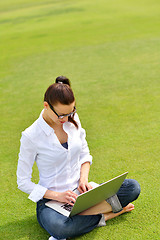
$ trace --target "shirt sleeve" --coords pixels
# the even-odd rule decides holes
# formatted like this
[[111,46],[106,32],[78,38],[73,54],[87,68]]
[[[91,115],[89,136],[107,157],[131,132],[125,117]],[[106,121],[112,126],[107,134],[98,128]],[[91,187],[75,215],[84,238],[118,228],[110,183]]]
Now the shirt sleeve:
[[86,133],[84,129],[82,127],[78,116],[77,113],[75,119],[78,124],[80,133],[80,137],[82,142],[82,149],[80,155],[80,163],[81,165],[86,162],[90,162],[91,165],[92,163],[92,155],[91,157],[89,149],[86,139]]
[[38,184],[36,184],[31,181],[32,175],[32,169],[35,159],[36,159],[37,151],[35,144],[23,133],[22,133],[20,150],[18,162],[17,171],[17,180],[18,188],[22,191],[29,194],[29,199],[35,202],[39,201],[44,195],[47,190],[48,189]]

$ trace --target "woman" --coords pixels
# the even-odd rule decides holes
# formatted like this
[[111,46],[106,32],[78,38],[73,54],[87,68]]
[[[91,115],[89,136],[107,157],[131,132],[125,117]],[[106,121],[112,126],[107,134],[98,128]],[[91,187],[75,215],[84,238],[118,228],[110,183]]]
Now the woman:
[[[29,194],[29,199],[37,203],[37,218],[40,225],[51,235],[50,240],[57,239],[65,239],[69,237],[74,237],[88,232],[98,226],[104,226],[106,221],[123,213],[134,210],[134,206],[131,202],[137,198],[140,192],[140,187],[137,181],[129,179],[125,180],[117,194],[116,201],[124,208],[116,213],[113,212],[115,206],[110,199],[101,203],[95,207],[91,208],[89,212],[85,211],[78,215],[71,217],[66,217],[48,207],[44,204],[51,199],[56,201],[68,203],[72,206],[76,200],[77,195],[71,190],[77,188],[80,193],[90,190],[92,187],[88,182],[88,177],[90,166],[92,160],[85,137],[85,131],[81,126],[80,121],[76,112],[75,101],[74,95],[70,85],[69,79],[63,76],[59,76],[56,80],[47,90],[44,96],[44,108],[39,117],[33,124],[22,133],[20,150],[17,171],[17,181],[19,189]],[[31,182],[32,168],[35,160],[39,170],[40,179],[38,184]]]

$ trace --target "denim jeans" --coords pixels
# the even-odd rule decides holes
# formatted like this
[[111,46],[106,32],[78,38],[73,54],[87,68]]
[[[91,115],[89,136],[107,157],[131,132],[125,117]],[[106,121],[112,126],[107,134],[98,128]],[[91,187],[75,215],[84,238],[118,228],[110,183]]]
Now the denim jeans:
[[[65,238],[78,236],[91,231],[92,230],[96,227],[101,219],[102,215],[101,214],[95,215],[90,215],[86,216],[82,215],[76,215],[72,217],[67,217],[46,206],[45,205],[46,202],[50,200],[46,199],[41,199],[37,204],[37,218],[40,225],[52,236],[53,236],[58,239],[63,239]],[[140,193],[140,187],[139,183],[135,180],[131,179],[125,179],[118,192],[117,191],[117,195],[122,206],[123,207],[125,207],[129,203],[137,199]]]

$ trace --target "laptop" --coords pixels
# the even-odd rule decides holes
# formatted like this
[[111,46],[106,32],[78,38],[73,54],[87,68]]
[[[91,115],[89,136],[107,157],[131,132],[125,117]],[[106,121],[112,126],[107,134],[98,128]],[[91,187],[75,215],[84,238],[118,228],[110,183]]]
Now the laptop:
[[106,182],[99,185],[99,184],[92,182],[89,183],[92,185],[93,189],[90,190],[81,194],[79,192],[77,189],[74,192],[79,195],[78,196],[73,206],[67,203],[63,203],[52,200],[48,201],[45,205],[68,217],[74,216],[75,215],[95,205],[112,196],[116,194],[121,186],[128,173],[129,172],[126,172]]

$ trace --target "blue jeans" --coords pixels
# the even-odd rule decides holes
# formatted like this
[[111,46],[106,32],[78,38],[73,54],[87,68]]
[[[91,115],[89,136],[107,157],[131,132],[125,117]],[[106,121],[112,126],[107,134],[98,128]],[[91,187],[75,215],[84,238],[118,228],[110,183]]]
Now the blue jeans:
[[[78,236],[91,231],[92,230],[97,226],[102,216],[101,214],[95,215],[89,215],[85,216],[80,215],[76,215],[72,217],[67,217],[46,206],[45,205],[46,202],[50,200],[47,199],[42,199],[44,200],[40,200],[37,204],[37,218],[40,225],[52,236],[53,236],[58,239],[62,239],[65,238]],[[117,195],[119,199],[122,206],[123,208],[131,202],[137,199],[140,193],[140,187],[139,183],[135,180],[131,179],[125,179],[118,192],[117,191]]]

